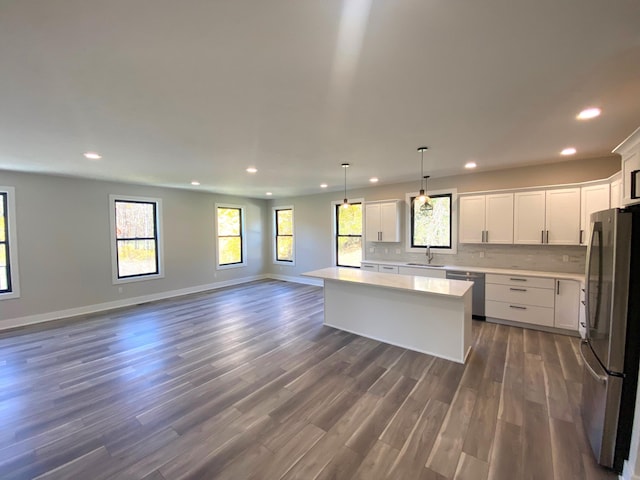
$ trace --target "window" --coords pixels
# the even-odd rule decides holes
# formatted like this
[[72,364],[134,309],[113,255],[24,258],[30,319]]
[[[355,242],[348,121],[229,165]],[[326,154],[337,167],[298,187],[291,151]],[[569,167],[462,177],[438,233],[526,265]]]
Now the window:
[[218,267],[233,267],[246,265],[245,261],[244,238],[244,208],[230,205],[216,205],[216,220],[218,251]]
[[274,212],[275,249],[275,254],[274,258],[276,263],[294,264],[294,246],[293,207],[275,207]]
[[362,203],[354,203],[345,208],[342,204],[335,204],[336,234],[336,266],[360,267],[362,258]]
[[17,245],[15,229],[14,189],[11,187],[0,187],[0,299],[19,298],[17,258]]
[[411,213],[410,222],[411,232],[410,230],[411,248],[425,248],[428,246],[439,249],[452,249],[452,228],[453,222],[452,205],[453,193],[445,193],[443,194],[434,194],[430,195],[433,209],[429,210],[417,208],[414,208],[414,202],[415,196],[410,196]]
[[160,200],[135,197],[124,198],[111,195],[112,227],[112,247],[114,262],[114,282],[140,280],[155,276],[161,278],[160,219]]

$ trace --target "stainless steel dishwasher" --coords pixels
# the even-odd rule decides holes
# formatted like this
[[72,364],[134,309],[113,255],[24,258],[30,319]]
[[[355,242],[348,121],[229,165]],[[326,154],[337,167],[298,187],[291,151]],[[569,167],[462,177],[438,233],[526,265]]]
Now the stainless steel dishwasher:
[[477,272],[457,271],[452,271],[446,270],[446,277],[447,279],[471,281],[475,282],[472,288],[472,317],[481,320],[485,320],[485,274]]

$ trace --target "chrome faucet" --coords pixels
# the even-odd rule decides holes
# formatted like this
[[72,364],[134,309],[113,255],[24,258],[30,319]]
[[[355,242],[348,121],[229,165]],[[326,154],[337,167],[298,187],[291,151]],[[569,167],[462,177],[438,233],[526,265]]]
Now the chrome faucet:
[[426,248],[426,257],[429,264],[431,264],[431,262],[433,259],[433,252],[432,254],[430,245],[427,245]]

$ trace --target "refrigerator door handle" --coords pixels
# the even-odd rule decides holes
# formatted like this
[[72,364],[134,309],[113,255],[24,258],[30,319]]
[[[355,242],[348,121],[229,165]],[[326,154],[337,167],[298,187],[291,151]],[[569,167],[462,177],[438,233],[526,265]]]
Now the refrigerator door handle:
[[595,234],[596,227],[595,222],[591,222],[591,225],[586,256],[586,264],[585,287],[585,317],[587,326],[586,327],[585,336],[588,340],[590,337],[591,320],[590,315],[590,293],[591,272],[592,262],[591,258],[593,245],[593,241]]
[[607,376],[605,375],[598,374],[593,368],[585,357],[583,351],[584,345],[590,348],[588,341],[582,340],[580,343],[580,354],[582,359],[585,366],[589,372],[598,382],[603,383],[607,383]]

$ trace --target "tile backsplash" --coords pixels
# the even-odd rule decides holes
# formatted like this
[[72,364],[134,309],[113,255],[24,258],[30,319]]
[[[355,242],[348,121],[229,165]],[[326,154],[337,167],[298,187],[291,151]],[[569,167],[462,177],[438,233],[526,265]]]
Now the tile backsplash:
[[[431,263],[436,264],[520,269],[572,273],[585,273],[586,247],[575,246],[525,245],[475,245],[463,244],[458,246],[457,254],[438,254],[437,249],[433,249],[434,257]],[[365,259],[370,260],[404,261],[409,262],[424,262],[425,258],[424,254],[406,252],[403,244],[384,244],[367,242],[366,246]]]

